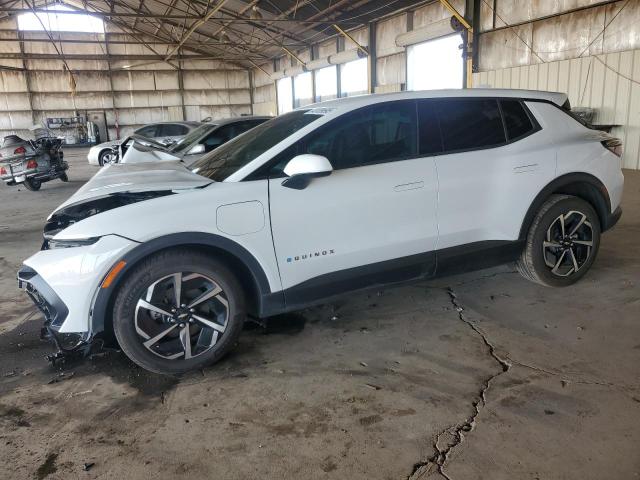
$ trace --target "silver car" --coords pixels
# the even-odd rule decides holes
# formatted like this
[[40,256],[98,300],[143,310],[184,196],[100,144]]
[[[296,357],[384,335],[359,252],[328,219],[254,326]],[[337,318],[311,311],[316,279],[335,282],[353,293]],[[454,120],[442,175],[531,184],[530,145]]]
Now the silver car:
[[[166,143],[179,140],[198,127],[203,123],[190,121],[189,122],[177,121],[175,122],[160,122],[149,124],[139,128],[133,132],[134,134],[153,139]],[[117,161],[117,155],[114,151],[113,147],[120,144],[122,140],[114,140],[96,145],[90,148],[87,158],[90,164],[102,166]]]
[[164,146],[151,139],[142,139],[134,136],[119,148],[121,157],[117,163],[127,163],[150,162],[166,160],[183,160],[188,166],[205,154],[234,138],[272,118],[267,116],[245,116],[218,120],[202,124],[179,141],[169,146]]

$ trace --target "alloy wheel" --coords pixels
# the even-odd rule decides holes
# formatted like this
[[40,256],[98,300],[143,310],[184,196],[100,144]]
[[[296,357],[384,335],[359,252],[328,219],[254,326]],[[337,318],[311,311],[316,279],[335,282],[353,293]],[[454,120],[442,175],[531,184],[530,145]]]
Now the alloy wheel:
[[584,213],[574,210],[558,216],[551,224],[547,230],[542,246],[544,260],[546,265],[554,275],[561,277],[567,277],[576,273],[590,258],[593,248],[593,227]]
[[224,291],[216,281],[209,277],[195,272],[178,272],[161,278],[150,285],[139,299],[135,309],[135,329],[144,347],[158,356],[171,360],[181,359],[186,360],[196,357],[212,349],[220,340],[224,334],[229,318],[229,303]]
[[102,158],[103,166],[109,165],[112,164],[117,163],[117,155],[114,153],[111,152],[103,154]]

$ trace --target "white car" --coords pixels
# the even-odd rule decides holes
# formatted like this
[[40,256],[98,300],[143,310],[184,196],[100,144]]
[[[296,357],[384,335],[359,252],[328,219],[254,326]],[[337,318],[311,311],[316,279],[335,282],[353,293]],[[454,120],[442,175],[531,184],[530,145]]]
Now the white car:
[[[187,122],[177,121],[175,122],[161,122],[149,124],[139,128],[133,132],[134,134],[153,139],[167,143],[180,140],[190,132],[202,125],[202,122]],[[92,146],[89,151],[87,157],[89,164],[101,166],[107,165],[118,161],[117,155],[114,154],[113,147],[120,145],[121,140],[113,140]]]
[[120,146],[119,163],[131,163],[176,160],[183,160],[187,166],[193,163],[201,157],[234,138],[270,119],[272,117],[262,116],[245,116],[218,120],[210,123],[204,123],[177,142],[168,146],[156,141],[135,136],[125,142]]
[[114,340],[135,363],[149,370],[167,374],[187,371],[216,361],[235,344],[246,316],[264,317],[301,308],[358,289],[415,280],[514,261],[527,279],[556,288],[573,284],[587,272],[595,260],[602,232],[612,227],[620,217],[623,186],[619,140],[585,126],[570,114],[565,94],[533,91],[473,89],[360,96],[303,107],[264,123],[206,155],[188,169],[178,162],[112,165],[102,170],[50,215],[45,227],[43,249],[25,261],[18,280],[45,313],[46,326],[62,349],[85,349],[94,339]]

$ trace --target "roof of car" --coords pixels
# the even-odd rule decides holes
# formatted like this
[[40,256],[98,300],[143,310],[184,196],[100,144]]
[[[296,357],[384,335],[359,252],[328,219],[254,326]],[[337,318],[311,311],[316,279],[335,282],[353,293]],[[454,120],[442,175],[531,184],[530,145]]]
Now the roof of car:
[[219,125],[223,125],[250,120],[268,120],[274,117],[266,116],[240,116],[242,117],[237,117],[218,119],[212,120],[208,123]]
[[567,101],[567,95],[563,93],[530,90],[477,88],[467,89],[431,90],[415,91],[409,91],[393,93],[360,95],[349,97],[336,99],[314,104],[299,107],[298,110],[306,110],[314,108],[333,108],[350,110],[350,109],[371,104],[397,100],[404,100],[408,99],[466,97],[467,98],[490,97],[500,97],[530,99],[536,99],[549,101],[561,106]]
[[203,122],[193,121],[164,121],[160,122],[151,122],[146,125],[151,125],[176,124],[183,125],[192,127],[196,127],[203,124],[201,123]]

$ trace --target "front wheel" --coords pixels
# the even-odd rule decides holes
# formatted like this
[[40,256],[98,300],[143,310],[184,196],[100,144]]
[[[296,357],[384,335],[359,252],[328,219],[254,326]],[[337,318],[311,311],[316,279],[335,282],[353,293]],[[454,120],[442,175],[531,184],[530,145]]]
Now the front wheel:
[[238,281],[225,265],[206,255],[197,252],[167,251],[150,257],[134,268],[118,291],[114,305],[113,316],[114,333],[124,353],[138,365],[150,371],[162,374],[177,374],[203,367],[219,360],[235,343],[242,329],[245,316],[244,295]]
[[112,164],[117,163],[118,159],[118,155],[114,152],[111,150],[105,150],[99,154],[99,162],[100,166],[104,166]]
[[557,287],[572,285],[585,275],[595,260],[599,246],[601,229],[599,218],[591,205],[578,197],[566,195],[552,195],[542,206],[536,215],[528,232],[525,248],[517,263],[518,270],[525,278],[546,286]]
[[39,180],[31,178],[27,178],[24,180],[24,184],[27,189],[31,191],[37,191],[41,188],[42,182]]

